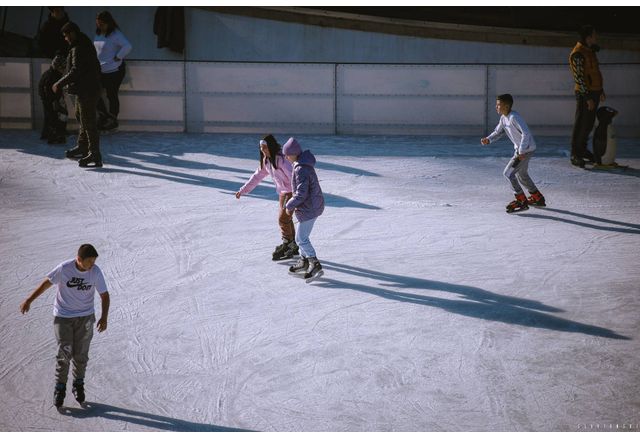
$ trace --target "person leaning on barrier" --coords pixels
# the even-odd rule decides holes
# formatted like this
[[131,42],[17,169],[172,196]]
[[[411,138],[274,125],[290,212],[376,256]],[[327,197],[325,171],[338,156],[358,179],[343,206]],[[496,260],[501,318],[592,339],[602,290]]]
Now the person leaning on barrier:
[[596,54],[599,50],[596,31],[593,26],[587,25],[580,28],[580,40],[573,49],[569,57],[569,62],[575,85],[574,90],[576,98],[576,110],[571,145],[571,164],[584,168],[586,160],[594,162],[594,155],[587,149],[587,142],[594,125],[598,105],[606,99],[603,87],[603,80]]

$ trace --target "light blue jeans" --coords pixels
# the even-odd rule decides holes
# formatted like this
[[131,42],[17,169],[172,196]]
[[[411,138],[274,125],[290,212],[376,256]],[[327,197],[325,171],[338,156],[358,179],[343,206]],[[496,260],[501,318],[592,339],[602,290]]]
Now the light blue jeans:
[[305,258],[316,257],[316,253],[314,248],[311,243],[309,236],[314,226],[317,217],[310,220],[298,223],[298,229],[295,238],[296,242],[299,247],[301,256]]

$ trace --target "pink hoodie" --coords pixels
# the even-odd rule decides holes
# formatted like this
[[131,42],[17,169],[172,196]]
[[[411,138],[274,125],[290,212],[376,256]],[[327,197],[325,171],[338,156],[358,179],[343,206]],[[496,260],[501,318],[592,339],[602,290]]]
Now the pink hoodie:
[[263,168],[258,167],[254,173],[246,183],[240,188],[239,192],[243,195],[250,193],[267,175],[270,175],[276,186],[276,190],[278,194],[292,193],[291,183],[292,169],[292,165],[282,154],[276,154],[276,163],[277,169],[273,169],[272,165],[268,158],[265,157]]

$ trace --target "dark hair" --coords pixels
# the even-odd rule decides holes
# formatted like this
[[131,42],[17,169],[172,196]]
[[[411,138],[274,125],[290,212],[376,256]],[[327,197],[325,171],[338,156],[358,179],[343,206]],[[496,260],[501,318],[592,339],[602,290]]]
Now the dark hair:
[[[274,136],[269,134],[264,136],[262,140],[266,141],[267,145],[270,155],[269,161],[270,161],[274,169],[277,169],[276,158],[277,154],[281,151],[281,146],[276,140]],[[264,155],[260,149],[260,167],[262,168],[264,165]]]
[[78,252],[78,257],[82,260],[93,257],[96,258],[98,257],[98,254],[95,248],[90,244],[82,244],[79,249]]
[[579,33],[580,38],[581,42],[585,43],[587,37],[592,36],[595,31],[595,29],[593,25],[585,25],[581,26],[578,33]]
[[[118,25],[109,11],[105,10],[97,14],[96,19],[103,22],[107,24],[107,30],[105,36],[110,35],[115,29],[119,29]],[[100,28],[96,26],[96,34],[99,35],[101,34]]]
[[62,26],[61,31],[64,34],[74,33],[78,34],[81,32],[80,29],[76,23],[70,21],[68,22]]
[[513,99],[512,95],[508,94],[502,94],[497,96],[497,100],[509,105],[511,108],[513,105]]

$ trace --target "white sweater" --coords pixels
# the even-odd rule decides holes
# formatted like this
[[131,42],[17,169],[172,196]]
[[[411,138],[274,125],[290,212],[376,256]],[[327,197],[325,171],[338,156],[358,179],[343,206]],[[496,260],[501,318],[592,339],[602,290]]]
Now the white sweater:
[[[130,43],[119,29],[115,29],[112,33],[107,36],[101,35],[96,35],[94,39],[94,44],[100,63],[102,73],[111,73],[117,71],[121,64],[125,56],[127,56],[132,49],[132,45]],[[116,56],[120,60],[115,60]]]
[[490,143],[492,143],[500,138],[505,133],[514,145],[514,150],[519,154],[524,154],[532,152],[537,148],[534,140],[525,121],[523,119],[517,112],[512,110],[508,115],[501,115],[500,120],[494,131],[488,136]]

